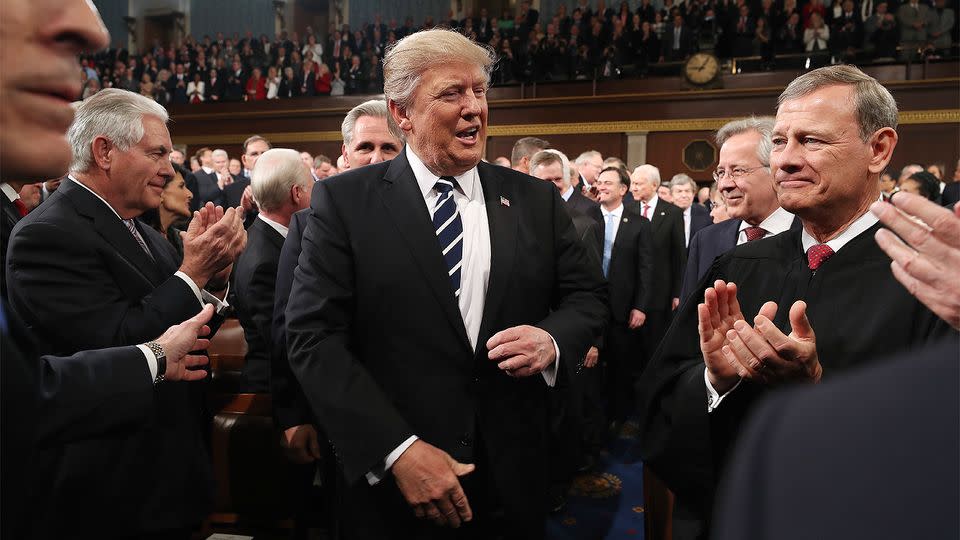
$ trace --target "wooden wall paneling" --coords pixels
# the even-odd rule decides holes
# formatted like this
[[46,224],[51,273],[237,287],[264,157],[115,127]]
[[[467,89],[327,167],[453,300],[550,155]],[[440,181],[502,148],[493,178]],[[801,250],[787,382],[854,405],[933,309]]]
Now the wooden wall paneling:
[[704,171],[692,171],[684,165],[682,154],[683,150],[688,143],[697,139],[705,139],[712,142],[714,133],[710,131],[693,131],[687,132],[652,133],[648,136],[647,147],[647,163],[657,166],[660,171],[662,181],[669,181],[672,176],[679,173],[686,173],[697,182],[702,183],[712,181],[711,174],[716,165],[716,160]]
[[946,165],[946,174],[951,175],[956,166],[957,160],[960,156],[960,127],[955,124],[933,124],[929,125],[903,125],[898,128],[899,139],[888,169],[895,172],[908,164],[917,163],[928,165],[932,163],[941,163]]

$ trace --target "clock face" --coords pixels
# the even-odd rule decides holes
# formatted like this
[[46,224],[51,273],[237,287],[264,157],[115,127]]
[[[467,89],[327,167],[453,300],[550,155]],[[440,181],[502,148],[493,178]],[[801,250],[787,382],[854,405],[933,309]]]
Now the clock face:
[[704,53],[697,53],[690,57],[684,67],[684,72],[686,77],[691,83],[700,85],[705,84],[711,81],[718,75],[720,67],[716,57],[712,55]]

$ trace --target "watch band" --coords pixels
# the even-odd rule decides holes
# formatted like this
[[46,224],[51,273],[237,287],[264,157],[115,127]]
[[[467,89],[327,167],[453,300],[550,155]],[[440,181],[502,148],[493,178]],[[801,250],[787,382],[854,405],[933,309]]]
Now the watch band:
[[162,347],[156,341],[150,341],[144,345],[149,348],[156,358],[157,364],[157,375],[154,381],[154,385],[163,382],[167,365],[165,353]]

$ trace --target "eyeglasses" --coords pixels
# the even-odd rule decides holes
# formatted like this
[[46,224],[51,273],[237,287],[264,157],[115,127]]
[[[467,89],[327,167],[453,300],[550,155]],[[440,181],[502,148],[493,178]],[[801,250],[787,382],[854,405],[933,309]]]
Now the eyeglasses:
[[727,178],[734,180],[738,179],[756,170],[767,167],[767,166],[762,165],[757,167],[747,168],[735,167],[728,173],[726,169],[718,169],[712,173],[714,180],[718,182]]

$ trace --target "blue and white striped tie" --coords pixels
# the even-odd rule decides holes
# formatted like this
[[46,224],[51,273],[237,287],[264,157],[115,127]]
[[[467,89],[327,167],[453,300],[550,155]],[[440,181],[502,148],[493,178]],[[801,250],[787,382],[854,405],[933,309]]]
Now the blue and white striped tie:
[[433,222],[438,240],[446,265],[452,288],[456,297],[459,297],[461,289],[461,270],[463,255],[463,225],[453,195],[456,180],[452,177],[444,176],[439,179],[434,187],[439,196],[434,209]]

